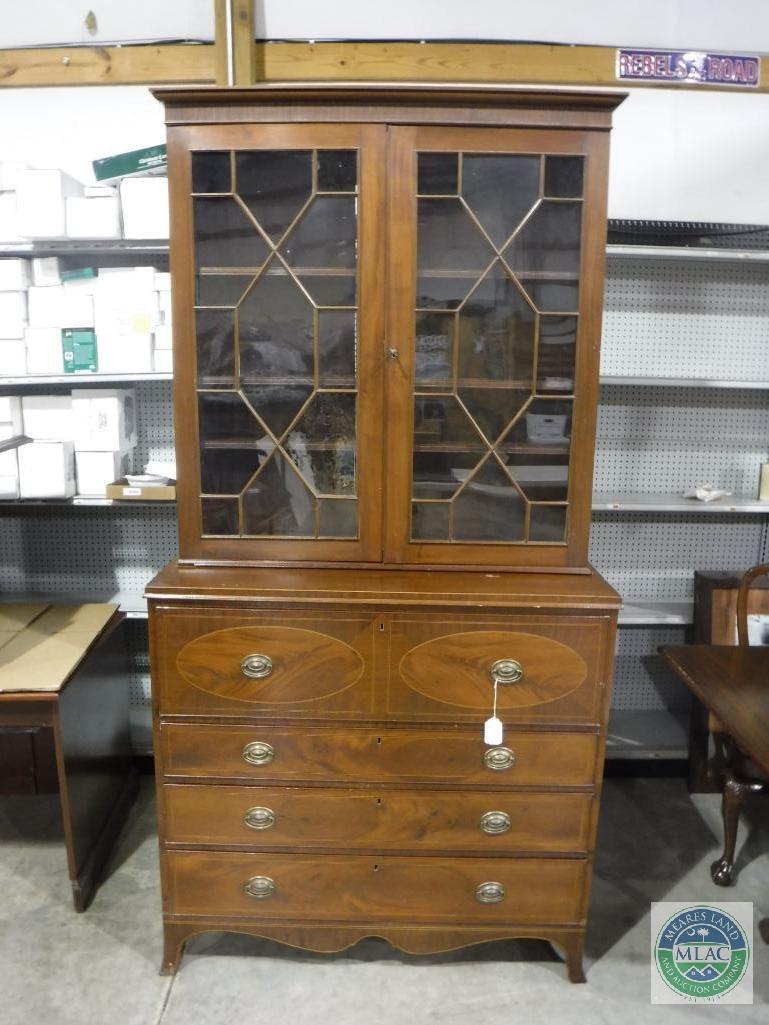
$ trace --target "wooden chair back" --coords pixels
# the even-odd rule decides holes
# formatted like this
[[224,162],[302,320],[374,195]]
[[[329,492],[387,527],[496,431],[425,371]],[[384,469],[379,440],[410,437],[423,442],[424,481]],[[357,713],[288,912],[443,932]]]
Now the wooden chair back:
[[748,614],[748,602],[750,590],[755,580],[759,577],[765,575],[769,576],[769,564],[764,564],[752,568],[745,573],[740,583],[737,599],[737,630],[739,647],[749,647]]

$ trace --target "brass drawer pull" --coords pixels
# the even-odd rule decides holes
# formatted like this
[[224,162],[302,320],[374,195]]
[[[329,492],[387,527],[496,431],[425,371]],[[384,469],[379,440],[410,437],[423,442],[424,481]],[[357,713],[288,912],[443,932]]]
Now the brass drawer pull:
[[276,818],[275,814],[271,809],[266,807],[257,806],[249,809],[244,816],[244,822],[247,827],[254,830],[263,830],[271,828],[275,825]]
[[478,885],[475,890],[475,897],[478,902],[486,904],[502,903],[506,896],[504,887],[500,882],[492,881],[487,881]]
[[511,826],[511,819],[509,815],[502,811],[488,811],[481,816],[480,823],[480,827],[483,832],[489,835],[496,835],[503,834],[510,830]]
[[496,747],[487,750],[484,754],[483,758],[485,766],[491,770],[500,771],[507,770],[514,766],[515,762],[515,755],[513,751],[506,747]]
[[247,881],[243,889],[248,897],[259,900],[268,898],[274,895],[277,888],[275,883],[271,878],[264,876],[254,876]]
[[493,683],[505,686],[518,682],[523,678],[524,674],[523,666],[517,660],[511,659],[501,659],[494,662],[490,668],[490,675]]
[[267,765],[273,761],[275,754],[274,748],[269,743],[258,741],[248,743],[243,749],[242,754],[243,760],[252,765],[259,766]]
[[268,656],[261,654],[249,654],[241,661],[240,666],[243,675],[249,678],[260,679],[268,677],[272,672],[274,667],[272,661]]

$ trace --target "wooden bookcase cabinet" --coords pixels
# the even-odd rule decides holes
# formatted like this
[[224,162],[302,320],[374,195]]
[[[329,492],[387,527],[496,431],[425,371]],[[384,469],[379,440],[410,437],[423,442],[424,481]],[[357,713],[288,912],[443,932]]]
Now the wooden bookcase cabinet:
[[[315,950],[339,950],[366,935],[383,936],[404,950],[426,953],[511,936],[544,936],[565,951],[572,980],[583,979],[581,960],[602,768],[618,597],[586,563],[596,415],[609,123],[622,94],[464,87],[315,85],[165,92],[172,216],[180,554],[148,587],[166,944],[164,971],[174,971],[190,934],[232,928]],[[506,733],[502,744],[483,744],[495,686]]]

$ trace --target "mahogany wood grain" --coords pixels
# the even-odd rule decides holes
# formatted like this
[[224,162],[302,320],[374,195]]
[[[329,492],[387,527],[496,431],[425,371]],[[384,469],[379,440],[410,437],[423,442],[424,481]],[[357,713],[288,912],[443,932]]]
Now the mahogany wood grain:
[[689,645],[685,646],[666,646],[660,649],[665,660],[690,689],[724,725],[739,747],[765,774],[769,775],[769,648],[760,646],[743,648],[739,647],[708,645]]
[[[507,770],[488,769],[483,760],[486,749],[480,724],[473,730],[382,729],[377,732],[356,727],[283,727],[255,725],[251,727],[163,724],[159,732],[163,771],[168,778],[200,777],[264,782],[299,781],[325,783],[357,781],[499,786],[588,786],[592,783],[597,741],[592,733],[527,733],[508,730],[503,743],[515,753],[515,764]],[[274,748],[274,760],[263,766],[248,764],[241,755],[245,746],[252,742],[267,742]]]
[[[587,862],[582,859],[497,859],[344,855],[330,854],[322,857],[265,853],[167,851],[166,856],[170,873],[169,914],[206,916],[214,908],[216,914],[257,920],[308,921],[320,918],[326,921],[409,922],[456,924],[462,923],[577,924],[582,920],[581,893]],[[265,876],[275,881],[275,895],[257,901],[246,894],[243,886],[254,876]],[[487,881],[500,882],[506,893],[501,903],[481,904],[475,897],[476,886]]]
[[[163,789],[166,841],[169,845],[249,846],[255,848],[336,848],[342,850],[411,850],[421,852],[472,852],[487,855],[544,852],[586,853],[592,796],[588,794],[442,791],[420,789],[395,791],[373,786],[359,790],[262,786],[258,787],[164,784]],[[492,836],[481,829],[481,816],[491,811],[503,812],[511,818],[508,831]],[[246,824],[245,814],[253,807],[268,808],[274,815],[274,825],[256,830]]]

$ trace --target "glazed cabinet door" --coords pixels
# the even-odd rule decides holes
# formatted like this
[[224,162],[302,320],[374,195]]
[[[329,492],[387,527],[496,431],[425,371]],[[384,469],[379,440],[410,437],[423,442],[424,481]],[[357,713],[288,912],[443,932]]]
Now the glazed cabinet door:
[[390,239],[387,346],[393,353],[388,369],[386,561],[477,566],[577,566],[585,563],[591,498],[605,231],[606,134],[571,130],[404,127],[391,129],[389,195]]
[[377,561],[381,559],[382,284],[385,129],[378,125],[224,125],[169,128],[176,360],[175,393],[181,559],[199,561]]

